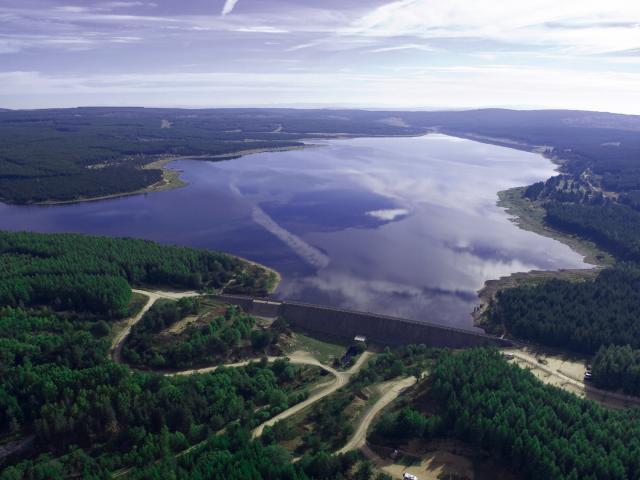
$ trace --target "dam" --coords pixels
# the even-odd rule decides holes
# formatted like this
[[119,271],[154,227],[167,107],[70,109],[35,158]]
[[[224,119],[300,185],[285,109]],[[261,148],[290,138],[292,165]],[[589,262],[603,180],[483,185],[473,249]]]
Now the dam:
[[460,349],[487,346],[505,347],[514,346],[511,341],[488,334],[450,327],[443,325],[371,313],[290,301],[270,300],[231,295],[214,295],[210,298],[218,301],[239,306],[248,313],[257,316],[272,318],[282,317],[292,327],[315,333],[353,340],[356,335],[365,335],[370,342],[386,346],[398,346],[412,344],[423,344],[430,347]]

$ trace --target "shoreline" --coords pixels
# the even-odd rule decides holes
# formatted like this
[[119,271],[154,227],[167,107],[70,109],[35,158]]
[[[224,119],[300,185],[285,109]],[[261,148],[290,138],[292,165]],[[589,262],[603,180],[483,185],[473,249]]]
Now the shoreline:
[[[471,314],[474,326],[483,328],[487,326],[484,320],[487,307],[499,290],[525,284],[535,284],[547,279],[556,278],[580,281],[595,277],[601,269],[614,263],[614,259],[608,254],[597,248],[593,243],[573,235],[567,234],[549,227],[544,221],[544,209],[520,195],[527,186],[511,188],[497,193],[499,200],[495,203],[511,217],[510,221],[522,229],[559,241],[584,257],[585,268],[541,271],[515,272],[507,276],[487,280],[477,292],[480,303]],[[162,170],[163,176],[161,181],[138,190],[96,197],[80,198],[72,200],[36,202],[24,205],[48,206],[77,204],[176,189],[187,186],[188,182],[181,179],[181,171],[167,168],[168,164],[180,160],[197,160],[220,161],[235,159],[254,154],[270,152],[280,152],[318,147],[323,144],[305,143],[301,145],[254,148],[249,148],[235,152],[215,155],[161,155],[153,161],[143,166],[143,170],[157,168]],[[428,128],[420,134],[392,135],[390,137],[417,137],[433,134],[439,134],[497,146],[535,153],[548,160],[556,166],[555,172],[561,173],[566,162],[552,153],[554,147],[547,145],[537,146],[505,138],[497,138],[467,132],[451,131],[437,128]],[[362,135],[342,133],[308,137],[300,141],[306,142],[367,137],[387,137],[391,135]],[[275,275],[275,282],[268,295],[274,294],[282,280],[280,273],[264,265],[238,256],[231,255],[249,264],[255,265]]]
[[[82,197],[70,200],[47,200],[38,202],[22,203],[15,203],[2,200],[6,205],[25,206],[50,206],[79,204],[89,202],[100,201],[177,189],[188,186],[188,182],[182,180],[180,171],[165,168],[169,163],[181,160],[197,160],[222,161],[235,159],[254,154],[291,151],[319,147],[323,144],[305,143],[303,145],[276,147],[271,148],[267,147],[241,150],[237,152],[213,155],[209,154],[201,155],[160,155],[153,161],[141,167],[143,169],[161,169],[163,178],[159,182],[137,190],[92,197]],[[314,136],[307,138],[302,138],[300,142],[311,142],[315,140],[328,140],[362,138],[369,137],[376,138],[397,137],[406,138],[417,137],[439,132],[429,130],[419,134],[393,135],[364,135],[343,133],[329,134],[322,134],[323,136]],[[316,135],[312,133],[308,135]]]
[[304,145],[283,147],[248,149],[226,154],[212,155],[194,155],[188,156],[182,155],[178,156],[174,155],[161,155],[153,161],[143,166],[142,169],[158,169],[162,170],[162,180],[146,187],[134,191],[117,193],[94,197],[84,197],[71,200],[48,200],[40,202],[35,202],[23,204],[9,203],[5,203],[18,206],[45,206],[68,205],[78,204],[88,202],[100,201],[136,195],[153,193],[172,190],[181,188],[188,186],[188,182],[182,180],[180,171],[167,168],[167,165],[175,161],[186,160],[225,161],[259,153],[280,152],[297,150],[316,147],[313,143]]
[[[541,270],[531,270],[527,272],[515,272],[506,276],[487,280],[477,292],[479,303],[471,314],[473,325],[493,334],[501,335],[506,334],[500,328],[487,322],[486,314],[489,306],[499,291],[523,285],[535,285],[547,280],[556,279],[579,282],[594,279],[604,268],[614,265],[616,261],[612,255],[602,250],[592,242],[579,236],[560,231],[546,224],[544,220],[545,210],[521,195],[528,186],[520,186],[497,192],[498,199],[496,205],[506,211],[510,221],[520,229],[553,239],[567,246],[573,251],[584,257],[585,268],[575,269]],[[435,133],[439,133],[469,140],[538,154],[556,166],[555,171],[562,175],[566,161],[553,153],[553,145],[533,145],[509,139],[497,138],[466,132],[447,131],[438,129]]]
[[280,284],[282,280],[282,275],[276,270],[263,264],[246,258],[241,256],[229,253],[224,253],[229,256],[237,259],[250,265],[258,267],[270,273],[274,274],[275,278],[274,284],[270,287],[267,296],[264,298],[270,298],[272,294],[276,291]]
[[516,187],[498,192],[498,200],[496,204],[510,216],[509,220],[520,229],[553,239],[567,246],[573,251],[584,257],[585,268],[575,269],[541,270],[533,270],[526,272],[517,272],[495,279],[486,280],[483,287],[477,291],[480,302],[472,313],[473,325],[482,328],[488,333],[503,334],[497,326],[488,324],[486,316],[487,310],[499,291],[525,285],[535,285],[550,279],[557,279],[578,282],[593,279],[598,275],[601,270],[615,263],[615,259],[608,253],[600,249],[591,241],[555,229],[546,224],[544,220],[544,210],[540,206],[521,196],[526,187]]

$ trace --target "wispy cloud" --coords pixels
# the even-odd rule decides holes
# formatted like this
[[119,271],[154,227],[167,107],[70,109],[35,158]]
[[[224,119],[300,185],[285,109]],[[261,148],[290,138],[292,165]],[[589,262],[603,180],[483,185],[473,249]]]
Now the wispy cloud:
[[524,2],[497,2],[493,0],[450,0],[446,2],[438,2],[430,0],[398,0],[386,4],[369,12],[352,24],[351,34],[383,37],[410,36],[421,38],[484,38],[517,44],[546,45],[569,49],[585,53],[596,53],[640,46],[640,2],[625,0],[561,0],[528,0]]
[[[637,113],[640,55],[640,0],[528,0],[524,2],[499,2],[495,0],[330,0],[319,1],[261,0],[238,5],[238,0],[195,0],[188,2],[165,0],[1,0],[0,5],[0,72],[39,71],[24,85],[2,84],[0,95],[17,105],[8,92],[13,90],[32,106],[39,92],[64,84],[49,100],[98,104],[131,103],[187,105],[228,105],[269,104],[352,106],[452,107],[538,105],[547,107],[596,108]],[[184,72],[177,77],[165,72]],[[195,65],[191,74],[185,64]]]
[[[640,102],[640,72],[633,73],[576,71],[564,68],[551,68],[528,66],[493,65],[481,66],[424,67],[403,71],[397,75],[336,72],[281,71],[277,73],[234,71],[134,73],[103,75],[54,75],[30,71],[16,71],[0,73],[0,104],[14,107],[28,99],[30,106],[42,105],[46,98],[48,106],[103,104],[135,103],[146,106],[213,106],[322,104],[326,105],[347,104],[352,106],[413,109],[417,106],[429,106],[433,108],[537,105],[544,107],[561,106],[565,108],[605,110],[635,113]],[[604,97],[603,91],[612,92]]]
[[427,52],[431,52],[435,50],[434,48],[427,45],[411,43],[410,44],[406,44],[390,46],[386,47],[380,47],[369,51],[372,53],[380,53],[397,51],[408,50],[414,50]]
[[222,10],[222,16],[225,16],[231,13],[235,7],[238,2],[238,0],[225,0],[225,3]]

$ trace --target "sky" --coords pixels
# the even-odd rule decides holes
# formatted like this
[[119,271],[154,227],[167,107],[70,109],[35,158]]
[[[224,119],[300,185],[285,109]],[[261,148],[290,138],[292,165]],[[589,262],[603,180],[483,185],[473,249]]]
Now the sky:
[[110,1],[102,0],[0,0],[0,108],[31,108],[100,105],[110,106],[215,107],[256,106],[404,109],[453,109],[487,107],[530,108],[564,108],[640,114],[640,0],[173,0]]

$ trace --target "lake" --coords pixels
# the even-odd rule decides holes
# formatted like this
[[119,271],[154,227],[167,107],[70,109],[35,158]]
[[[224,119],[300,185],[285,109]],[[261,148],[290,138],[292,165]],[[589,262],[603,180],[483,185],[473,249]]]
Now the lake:
[[261,153],[221,162],[181,160],[171,164],[190,185],[181,189],[79,204],[52,206],[13,206],[0,204],[0,228],[7,230],[32,230],[44,232],[69,232],[146,238],[165,243],[227,251],[268,265],[284,275],[276,297],[437,322],[463,328],[472,328],[471,312],[478,301],[476,293],[486,280],[530,269],[586,268],[581,256],[555,240],[520,230],[496,204],[498,191],[543,180],[554,175],[554,166],[541,155],[440,135],[416,137],[368,138],[315,141],[318,147],[282,152]]

